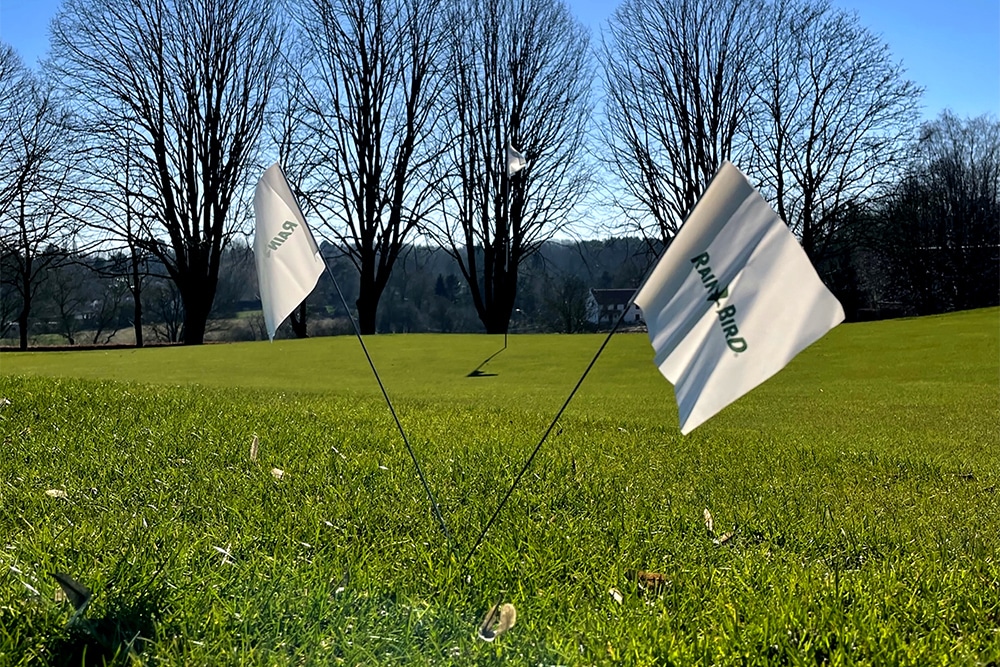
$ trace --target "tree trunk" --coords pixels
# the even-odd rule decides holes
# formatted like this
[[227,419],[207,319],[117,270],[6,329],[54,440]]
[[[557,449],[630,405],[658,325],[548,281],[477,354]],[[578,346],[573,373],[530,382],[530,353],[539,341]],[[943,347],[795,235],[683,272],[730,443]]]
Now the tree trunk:
[[491,334],[503,334],[507,333],[508,323],[501,318],[498,313],[494,312],[492,317],[485,323],[486,329],[486,333]]
[[214,294],[214,288],[211,293],[196,288],[195,290],[184,290],[181,295],[184,308],[184,314],[182,336],[183,345],[199,345],[204,343],[205,334]]
[[377,307],[388,280],[388,272],[383,273],[381,278],[376,270],[374,258],[369,258],[368,262],[363,260],[359,277],[359,294],[356,304],[358,319],[358,326],[361,334],[366,335],[375,334],[377,329]]
[[378,298],[363,297],[359,297],[356,302],[359,330],[362,335],[371,335],[376,333]]
[[142,304],[137,292],[133,292],[134,309],[133,316],[133,325],[135,336],[135,347],[140,348],[144,347],[142,312]]
[[26,298],[25,304],[18,316],[19,338],[19,348],[22,350],[27,350],[28,346],[28,318],[30,306],[28,301]]
[[133,299],[133,325],[135,336],[135,347],[142,348],[144,344],[142,325],[143,325],[143,317],[141,297],[141,278],[139,268],[139,263],[135,261],[134,248],[133,250],[132,273],[132,285],[130,289]]

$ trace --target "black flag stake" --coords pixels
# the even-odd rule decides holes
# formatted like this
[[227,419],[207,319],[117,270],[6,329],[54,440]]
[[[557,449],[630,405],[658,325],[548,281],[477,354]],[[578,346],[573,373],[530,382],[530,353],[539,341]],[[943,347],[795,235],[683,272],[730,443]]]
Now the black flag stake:
[[579,379],[544,433],[494,512],[482,530],[479,536],[460,566],[459,573],[465,568],[483,541],[487,533],[496,520],[500,512],[531,465],[535,457],[589,373],[608,344],[611,338],[620,326],[633,303],[634,297],[628,303]]
[[[348,305],[338,282],[326,262],[323,261],[327,273],[333,282],[342,304],[352,324],[354,331],[393,418],[427,496],[431,503],[433,513],[445,536],[451,553],[455,554],[455,546],[453,538],[445,522],[437,502],[427,482],[424,474],[399,418],[390,399],[361,334],[360,329],[355,318]],[[304,221],[304,216],[296,198],[295,204]],[[323,220],[324,224],[328,223],[317,210],[317,215]],[[306,230],[311,234],[307,224]]]

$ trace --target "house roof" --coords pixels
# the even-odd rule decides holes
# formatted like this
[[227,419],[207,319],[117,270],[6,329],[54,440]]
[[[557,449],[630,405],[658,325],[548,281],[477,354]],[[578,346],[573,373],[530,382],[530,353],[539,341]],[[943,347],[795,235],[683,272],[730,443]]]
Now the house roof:
[[629,302],[637,289],[631,288],[625,288],[623,289],[591,289],[591,294],[599,306],[606,306],[623,305]]

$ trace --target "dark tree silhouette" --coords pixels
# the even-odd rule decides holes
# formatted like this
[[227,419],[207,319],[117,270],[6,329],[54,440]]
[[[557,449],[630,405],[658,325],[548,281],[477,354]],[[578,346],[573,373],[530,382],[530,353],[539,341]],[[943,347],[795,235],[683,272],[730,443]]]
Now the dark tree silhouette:
[[434,206],[437,196],[435,171],[440,151],[436,130],[441,118],[434,105],[441,93],[442,80],[439,71],[441,44],[441,0],[303,0],[296,16],[304,37],[301,76],[290,79],[294,87],[287,97],[291,122],[284,133],[290,171],[303,206],[323,216],[339,250],[346,254],[359,272],[359,289],[356,304],[360,331],[365,334],[375,333],[379,301],[408,238],[413,236]]
[[[457,260],[480,318],[488,333],[506,333],[517,293],[519,265],[539,249],[542,243],[567,226],[573,208],[588,190],[589,172],[584,162],[586,124],[590,115],[591,66],[588,34],[559,0],[455,0],[449,7],[448,90],[441,108],[454,135],[448,156],[450,177],[446,182],[442,221],[432,230],[441,245]],[[507,175],[506,148],[508,142],[525,153],[530,164],[512,177]]]
[[625,0],[613,14],[602,52],[606,91],[605,163],[617,179],[613,199],[633,227],[647,236],[668,243],[724,160],[740,161],[733,155],[742,144],[737,140],[748,124],[751,64],[756,52],[755,35],[760,29],[761,2],[754,0]]
[[65,249],[74,230],[68,202],[69,177],[75,152],[72,142],[66,137],[67,117],[65,109],[58,104],[53,89],[28,70],[9,46],[0,44],[0,187],[0,251],[5,269],[0,277],[0,289],[17,294],[17,316],[20,349],[27,349],[31,314],[34,302],[48,271],[66,260]]
[[78,105],[76,110],[105,146],[130,144],[141,178],[132,194],[145,200],[140,207],[153,213],[135,221],[144,228],[137,238],[165,267],[183,302],[183,339],[186,344],[201,344],[217,286],[221,254],[240,219],[234,212],[243,200],[276,71],[282,30],[274,18],[278,9],[271,0],[67,0],[53,24],[51,68]]
[[904,77],[902,67],[893,61],[885,42],[861,25],[856,15],[833,7],[824,0],[777,0],[768,10],[760,55],[755,63],[753,109],[747,133],[755,149],[750,167],[766,197],[771,198],[780,216],[800,238],[803,246],[814,262],[824,262],[843,252],[843,237],[859,235],[846,227],[858,218],[853,211],[897,178],[916,122],[920,89]]
[[898,300],[912,305],[917,314],[931,314],[955,310],[998,305],[1000,297],[1000,122],[987,116],[963,120],[946,111],[937,119],[922,126],[914,155],[903,177],[893,189],[885,207],[881,254],[887,256]]

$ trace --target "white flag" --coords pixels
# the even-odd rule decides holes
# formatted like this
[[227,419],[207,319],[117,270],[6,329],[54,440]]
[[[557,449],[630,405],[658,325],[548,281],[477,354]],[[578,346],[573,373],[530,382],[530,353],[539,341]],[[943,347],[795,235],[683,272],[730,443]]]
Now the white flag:
[[276,329],[293,310],[305,299],[315,286],[325,266],[315,242],[279,165],[276,163],[266,170],[256,187],[254,199],[255,225],[254,253],[263,312],[269,338],[273,341]]
[[682,434],[688,433],[728,405],[775,374],[797,354],[843,320],[845,311],[835,297],[826,289],[794,235],[738,169],[726,161],[634,299],[644,314],[659,371],[674,385]]
[[514,149],[510,142],[508,141],[506,148],[507,174],[509,178],[522,169],[526,167],[528,163],[523,154]]

